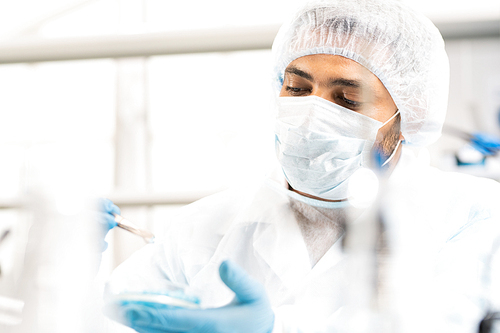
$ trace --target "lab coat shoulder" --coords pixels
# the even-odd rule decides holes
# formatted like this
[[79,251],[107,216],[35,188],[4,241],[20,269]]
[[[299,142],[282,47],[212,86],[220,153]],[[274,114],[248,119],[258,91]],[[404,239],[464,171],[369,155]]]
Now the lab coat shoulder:
[[[448,241],[471,229],[472,230],[480,228],[484,230],[488,229],[493,232],[499,232],[500,222],[500,183],[491,179],[473,176],[462,173],[454,172],[445,172],[431,167],[429,171],[430,176],[429,179],[439,185],[435,190],[436,194],[432,196],[439,202],[447,199],[448,215],[453,217],[455,212],[460,212],[463,218],[456,218],[455,221],[449,221],[450,231],[448,235]],[[441,197],[440,201],[436,196]]]
[[438,242],[447,242],[458,236],[481,226],[487,223],[491,224],[498,219],[498,212],[500,208],[500,183],[493,180],[469,175],[462,173],[443,171],[417,160],[414,155],[403,150],[402,160],[391,179],[389,195],[392,210],[400,212],[401,216],[411,217],[414,222],[434,236]]
[[434,211],[442,210],[446,213],[444,222],[447,229],[446,242],[455,241],[469,234],[480,234],[485,243],[487,239],[500,236],[500,183],[494,180],[456,172],[446,172],[433,168],[428,172],[433,175],[428,179],[436,185],[432,188],[433,195],[430,195],[431,200],[435,200],[434,207]]

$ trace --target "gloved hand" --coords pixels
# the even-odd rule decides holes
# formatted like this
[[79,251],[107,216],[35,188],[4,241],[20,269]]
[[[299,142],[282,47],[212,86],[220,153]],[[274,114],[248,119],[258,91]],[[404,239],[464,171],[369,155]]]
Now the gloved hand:
[[100,198],[98,201],[98,211],[96,215],[97,220],[101,227],[102,231],[102,251],[106,250],[108,246],[107,242],[104,239],[109,231],[118,224],[115,222],[113,213],[120,214],[120,210],[112,201],[108,199]]
[[204,333],[215,332],[226,333],[267,333],[272,331],[274,323],[274,314],[271,308],[265,291],[262,285],[249,276],[241,267],[229,261],[224,261],[219,268],[220,278],[236,294],[235,302],[221,308],[205,309],[164,308],[154,303],[127,303],[123,309],[129,326],[141,333],[175,332]]
[[474,148],[480,152],[485,156],[494,155],[500,151],[500,138],[488,134],[482,133],[474,133],[471,139],[471,143]]

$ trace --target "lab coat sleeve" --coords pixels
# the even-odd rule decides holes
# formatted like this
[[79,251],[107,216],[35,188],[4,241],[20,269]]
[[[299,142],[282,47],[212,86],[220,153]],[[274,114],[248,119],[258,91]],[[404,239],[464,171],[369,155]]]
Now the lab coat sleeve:
[[165,280],[184,285],[189,285],[191,280],[210,260],[214,254],[223,236],[227,231],[233,219],[239,208],[234,199],[238,195],[233,191],[224,191],[200,200],[179,210],[170,223],[167,235],[157,235],[157,243],[147,245],[135,253],[115,269],[107,285],[107,292],[134,291],[140,291],[151,290],[150,286]]
[[160,242],[147,245],[134,253],[114,270],[107,284],[106,292],[118,293],[128,291],[138,292],[160,290],[162,284],[165,280],[184,285],[188,283],[182,259],[179,255],[179,237],[183,237],[189,232],[177,226],[175,226],[169,230],[177,236],[169,235],[163,235]]
[[106,294],[112,293],[115,294],[128,291],[139,292],[151,290],[152,285],[159,284],[162,279],[166,279],[170,281],[178,283],[182,281],[182,276],[179,282],[180,275],[174,275],[176,262],[170,262],[166,265],[171,269],[164,271],[165,263],[159,265],[160,261],[164,260],[165,256],[161,251],[162,246],[156,245],[147,245],[133,254],[124,262],[114,270],[106,286]]

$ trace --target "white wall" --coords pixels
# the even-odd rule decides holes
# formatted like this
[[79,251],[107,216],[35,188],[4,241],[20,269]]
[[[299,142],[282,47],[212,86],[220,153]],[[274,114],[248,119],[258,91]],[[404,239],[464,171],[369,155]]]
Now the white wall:
[[[486,38],[479,39],[447,40],[446,47],[450,62],[450,91],[446,123],[469,132],[484,132],[494,135],[500,136],[500,38]],[[440,140],[430,148],[433,165],[450,170],[448,157],[464,145],[464,141],[444,133]],[[489,174],[486,170],[483,175],[488,176]]]

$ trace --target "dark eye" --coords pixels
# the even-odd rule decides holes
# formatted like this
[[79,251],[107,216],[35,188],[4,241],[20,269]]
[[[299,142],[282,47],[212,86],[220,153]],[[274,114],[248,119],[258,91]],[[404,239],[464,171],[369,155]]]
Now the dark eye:
[[337,97],[338,103],[337,101],[338,104],[347,108],[355,111],[359,110],[362,106],[363,103],[362,102],[358,102],[347,98],[342,95],[341,95]]
[[341,99],[347,104],[354,106],[359,106],[360,104],[359,102],[353,101],[344,97]]
[[291,95],[296,96],[300,96],[305,94],[310,90],[301,88],[296,87],[286,86],[286,91]]

